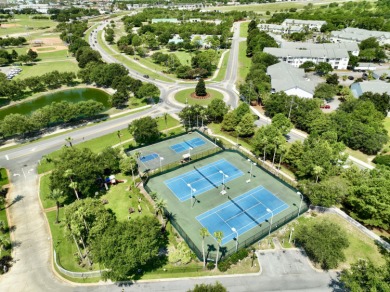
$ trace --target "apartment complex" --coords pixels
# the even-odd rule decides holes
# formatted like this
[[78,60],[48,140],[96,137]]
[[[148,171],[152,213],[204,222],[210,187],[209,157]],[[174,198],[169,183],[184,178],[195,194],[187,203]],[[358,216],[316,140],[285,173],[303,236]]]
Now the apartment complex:
[[373,31],[362,29],[349,27],[339,31],[332,31],[331,34],[331,41],[336,43],[337,42],[360,42],[366,39],[373,37],[377,39],[380,44],[381,45],[386,44],[390,44],[390,32],[378,31]]

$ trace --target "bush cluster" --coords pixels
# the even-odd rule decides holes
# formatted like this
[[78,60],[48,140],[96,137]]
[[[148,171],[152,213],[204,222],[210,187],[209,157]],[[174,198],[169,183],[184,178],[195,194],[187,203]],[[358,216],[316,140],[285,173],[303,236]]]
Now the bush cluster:
[[247,257],[249,253],[247,249],[241,249],[237,251],[237,252],[226,258],[222,261],[218,263],[218,268],[221,272],[225,272],[226,271],[233,265]]

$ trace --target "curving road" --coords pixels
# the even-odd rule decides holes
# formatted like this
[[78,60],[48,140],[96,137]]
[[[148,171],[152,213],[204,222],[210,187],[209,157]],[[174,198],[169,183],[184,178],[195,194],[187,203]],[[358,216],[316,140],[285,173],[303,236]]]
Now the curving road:
[[[37,165],[42,156],[52,152],[62,147],[66,138],[70,136],[74,139],[74,144],[91,139],[125,128],[132,120],[144,116],[158,116],[165,112],[174,113],[181,109],[182,105],[175,103],[172,98],[175,91],[195,86],[191,84],[170,83],[144,78],[132,68],[128,68],[131,76],[155,84],[161,91],[161,102],[148,109],[141,112],[100,123],[68,133],[49,138],[35,143],[0,152],[0,165],[9,169],[12,186],[9,196],[9,202],[13,202],[9,208],[10,220],[13,227],[12,233],[14,264],[11,270],[6,274],[0,277],[0,291],[122,291],[123,287],[127,291],[186,291],[191,288],[197,283],[212,283],[216,280],[220,281],[232,291],[292,291],[327,291],[331,290],[328,285],[332,280],[332,275],[327,273],[316,273],[308,278],[304,275],[264,276],[258,275],[176,280],[142,281],[126,286],[120,286],[114,283],[101,283],[93,285],[83,285],[73,284],[59,278],[53,273],[51,250],[52,243],[46,220],[41,208],[38,197],[39,188],[38,184]],[[226,76],[222,82],[209,84],[208,87],[218,90],[224,94],[224,100],[234,108],[238,103],[238,97],[234,90],[237,71],[239,34],[239,23],[235,23],[233,41]],[[113,57],[109,55],[97,45],[98,50],[106,62],[118,62]],[[103,29],[103,24],[97,28]]]

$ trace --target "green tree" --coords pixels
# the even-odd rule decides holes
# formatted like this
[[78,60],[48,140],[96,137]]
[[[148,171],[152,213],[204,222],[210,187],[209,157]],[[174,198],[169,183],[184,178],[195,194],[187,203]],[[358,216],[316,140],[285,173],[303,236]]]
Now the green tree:
[[129,276],[136,274],[138,270],[143,268],[148,265],[158,266],[159,260],[159,249],[165,246],[164,236],[161,232],[161,227],[156,217],[145,216],[138,217],[131,221],[118,222],[105,229],[104,233],[98,238],[91,241],[91,249],[93,257],[96,261],[105,266],[109,271],[104,273],[105,278],[109,278],[114,281],[126,279]]
[[191,289],[186,292],[226,292],[227,290],[222,284],[217,281],[215,284],[196,284],[194,288],[194,289],[191,290]]
[[319,62],[315,67],[316,72],[320,75],[324,75],[328,74],[328,73],[333,71],[333,70],[332,66],[328,63],[324,62]]
[[236,114],[235,111],[229,111],[224,117],[222,122],[221,127],[224,131],[233,131],[238,124],[239,123],[239,119],[238,119]]
[[31,49],[30,48],[28,52],[27,53],[27,57],[28,55],[31,61],[35,61],[38,57],[38,56],[37,52],[36,52]]
[[205,83],[202,77],[198,82],[195,89],[195,94],[198,96],[205,96],[207,95]]
[[213,99],[210,103],[207,108],[207,114],[209,118],[216,122],[221,122],[223,119],[224,115],[228,112],[228,108],[225,102],[221,99]]
[[339,84],[338,77],[337,73],[336,73],[329,75],[326,79],[326,83],[329,84],[337,86]]
[[200,235],[202,238],[202,245],[203,261],[203,266],[206,267],[206,263],[205,250],[204,244],[205,238],[209,236],[210,234],[208,230],[207,229],[207,228],[202,227],[200,230]]
[[130,133],[138,144],[145,143],[150,143],[154,142],[160,137],[160,133],[158,129],[158,125],[156,120],[149,116],[146,117],[134,120],[133,122],[129,124],[128,129]]
[[254,119],[252,114],[250,113],[246,113],[242,118],[237,127],[238,128],[240,129],[237,134],[240,136],[246,137],[251,136],[254,134],[254,127],[255,127],[254,123]]
[[55,223],[58,224],[59,222],[59,213],[60,205],[64,198],[63,193],[64,192],[58,189],[54,189],[49,193],[48,198],[54,200],[56,203],[56,219]]
[[340,280],[343,284],[347,291],[390,291],[390,275],[389,262],[387,267],[385,266],[378,267],[373,264],[370,260],[363,259],[359,259],[357,262],[351,265],[350,269],[344,269],[341,273]]
[[299,68],[302,68],[306,71],[304,72],[313,71],[315,69],[316,65],[314,62],[310,61],[305,61],[304,63],[299,66]]
[[245,115],[251,112],[250,109],[249,105],[246,103],[241,103],[234,111],[236,115],[238,120],[240,121]]
[[317,85],[315,89],[314,96],[316,98],[328,100],[332,99],[336,94],[337,92],[336,87],[330,84],[325,83],[321,83]]
[[310,259],[316,263],[320,264],[322,268],[327,269],[336,268],[340,262],[345,260],[344,250],[349,246],[349,243],[346,232],[337,225],[333,223],[321,220],[323,221],[312,221],[297,226],[295,235],[298,242],[302,245]]
[[272,125],[274,125],[283,135],[287,135],[293,127],[293,125],[291,122],[284,114],[280,113],[281,114],[276,114],[272,119]]

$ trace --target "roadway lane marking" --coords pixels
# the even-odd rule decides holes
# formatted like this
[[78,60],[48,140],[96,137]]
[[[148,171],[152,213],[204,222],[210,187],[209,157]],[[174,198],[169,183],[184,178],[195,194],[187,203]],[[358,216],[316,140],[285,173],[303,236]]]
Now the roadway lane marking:
[[28,173],[30,173],[34,171],[34,169],[30,169],[29,171],[28,169]]
[[34,152],[36,149],[36,147],[35,147],[31,149],[31,152]]
[[6,160],[10,160],[9,159],[8,155],[5,155]]
[[20,176],[20,174],[16,173],[14,173],[13,176],[15,177],[16,176]]
[[26,175],[23,168],[22,167],[22,171],[25,178],[26,178]]

